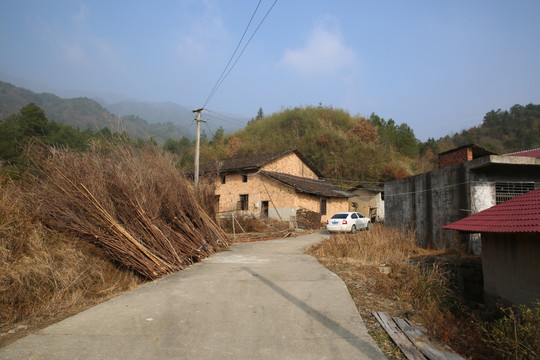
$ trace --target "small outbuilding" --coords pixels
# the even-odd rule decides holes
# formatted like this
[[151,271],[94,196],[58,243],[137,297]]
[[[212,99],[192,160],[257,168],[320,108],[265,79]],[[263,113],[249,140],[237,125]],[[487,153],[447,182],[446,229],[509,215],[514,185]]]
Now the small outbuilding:
[[370,218],[374,222],[384,220],[384,188],[360,184],[348,190],[348,191],[354,194],[354,197],[349,198],[349,211],[357,211]]
[[539,264],[540,254],[540,188],[527,193],[442,227],[467,233],[480,233],[482,246],[482,265],[484,280],[484,295],[486,303],[492,304],[500,300],[518,305],[523,304],[529,305],[540,298],[540,268]]

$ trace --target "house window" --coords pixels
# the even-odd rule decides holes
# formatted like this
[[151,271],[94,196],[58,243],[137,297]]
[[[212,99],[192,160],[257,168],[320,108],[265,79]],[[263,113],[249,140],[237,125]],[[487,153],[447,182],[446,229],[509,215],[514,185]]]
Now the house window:
[[244,183],[248,181],[248,175],[247,174],[243,174],[243,181]]
[[222,175],[221,180],[221,184],[225,184],[226,182],[226,175]]
[[240,196],[240,200],[238,204],[238,210],[248,210],[249,200],[249,195],[247,194],[241,194]]
[[321,199],[320,202],[320,211],[321,215],[326,215],[327,213],[327,200],[325,199]]
[[534,182],[496,182],[495,186],[496,198],[496,204],[499,204],[515,197],[526,193],[535,189],[535,185]]

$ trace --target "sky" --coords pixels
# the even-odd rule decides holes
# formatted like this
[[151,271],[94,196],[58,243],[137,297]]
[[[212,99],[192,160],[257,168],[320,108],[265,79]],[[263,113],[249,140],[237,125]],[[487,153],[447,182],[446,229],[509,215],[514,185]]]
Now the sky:
[[[17,79],[34,83],[32,91],[113,93],[138,100],[157,102],[171,101],[193,109],[204,107],[217,114],[234,114],[253,119],[261,107],[265,115],[296,107],[324,105],[346,110],[352,115],[368,117],[372,112],[385,119],[409,125],[420,140],[443,137],[481,124],[485,114],[491,110],[506,110],[515,104],[540,103],[540,0],[431,0],[427,1],[295,0],[82,0],[1,0],[0,5],[0,81]],[[217,89],[213,89],[230,60],[234,65]]]

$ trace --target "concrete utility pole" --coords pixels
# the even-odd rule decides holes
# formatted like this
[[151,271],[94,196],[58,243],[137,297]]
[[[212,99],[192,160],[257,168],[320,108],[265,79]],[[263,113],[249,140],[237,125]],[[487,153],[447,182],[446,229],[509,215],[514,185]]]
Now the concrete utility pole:
[[201,109],[193,110],[192,112],[197,114],[195,118],[195,119],[197,121],[196,136],[195,162],[194,184],[196,188],[198,187],[199,177],[199,167],[200,145],[200,126],[201,118],[201,112],[205,109],[203,108],[199,108]]

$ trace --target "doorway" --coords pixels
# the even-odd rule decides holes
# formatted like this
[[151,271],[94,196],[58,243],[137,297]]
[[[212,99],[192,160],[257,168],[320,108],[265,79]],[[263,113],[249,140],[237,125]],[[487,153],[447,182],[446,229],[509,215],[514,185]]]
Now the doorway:
[[269,214],[269,201],[262,201],[261,204],[262,204],[261,209],[261,216],[267,218],[268,218]]

